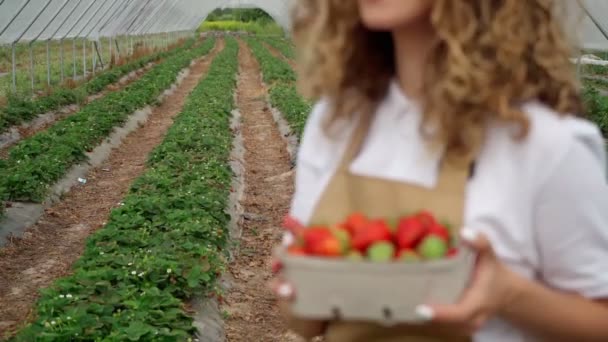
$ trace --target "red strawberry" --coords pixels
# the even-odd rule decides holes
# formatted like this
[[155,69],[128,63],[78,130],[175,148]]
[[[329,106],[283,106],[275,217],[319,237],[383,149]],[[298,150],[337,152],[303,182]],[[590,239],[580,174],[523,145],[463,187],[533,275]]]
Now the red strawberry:
[[288,254],[298,256],[304,256],[307,254],[304,248],[299,246],[292,246],[287,249]]
[[318,254],[318,251],[323,241],[333,236],[329,228],[323,227],[312,227],[304,230],[303,235],[304,247],[307,253],[312,254]]
[[399,249],[414,249],[424,236],[427,232],[427,230],[422,222],[416,217],[407,217],[400,220],[397,230],[396,238]]
[[343,251],[342,246],[339,240],[335,236],[330,236],[321,242],[318,247],[317,255],[327,257],[337,257],[342,255]]
[[457,248],[452,248],[448,250],[447,255],[448,258],[453,258],[457,256],[459,251],[458,250]]
[[432,226],[437,224],[437,223],[434,216],[429,212],[425,210],[423,210],[416,215],[416,218],[426,227]]
[[352,244],[354,248],[364,253],[365,253],[369,246],[375,243],[385,241],[391,242],[392,238],[391,230],[388,224],[383,220],[373,220],[367,225],[362,229],[357,230],[353,237]]
[[353,213],[347,218],[343,225],[350,234],[352,236],[354,236],[356,232],[366,227],[369,221],[369,220],[366,216],[361,213]]
[[430,235],[435,235],[443,239],[444,241],[449,243],[450,239],[450,233],[447,228],[444,227],[439,224],[432,224],[428,229],[427,234]]

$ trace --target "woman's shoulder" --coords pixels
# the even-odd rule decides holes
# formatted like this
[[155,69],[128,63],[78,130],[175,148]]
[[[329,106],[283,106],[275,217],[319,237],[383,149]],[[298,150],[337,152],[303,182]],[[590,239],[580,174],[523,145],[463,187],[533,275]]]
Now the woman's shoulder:
[[531,167],[535,169],[526,171],[550,172],[567,158],[574,162],[578,157],[574,151],[584,151],[589,154],[587,162],[593,162],[596,167],[605,168],[606,162],[606,156],[605,141],[598,126],[588,120],[572,115],[561,115],[553,109],[539,101],[531,101],[522,105],[521,109],[527,116],[530,124],[528,134],[523,140],[513,139],[516,133],[513,126],[494,125],[490,130],[486,149],[491,151],[500,150],[504,151],[523,167]]

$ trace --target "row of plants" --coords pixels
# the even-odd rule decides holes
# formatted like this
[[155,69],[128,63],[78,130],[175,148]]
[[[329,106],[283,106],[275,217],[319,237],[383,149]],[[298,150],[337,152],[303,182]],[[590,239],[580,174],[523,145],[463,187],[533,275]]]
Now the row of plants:
[[[123,65],[114,67],[99,74],[99,75],[85,83],[73,89],[67,88],[60,88],[55,90],[47,96],[33,98],[29,95],[19,94],[10,95],[6,106],[0,109],[0,132],[4,131],[10,127],[31,119],[40,114],[54,110],[66,105],[77,104],[81,104],[87,96],[100,92],[107,86],[118,81],[122,77],[135,70],[143,67],[148,63],[168,57],[178,52],[174,49],[169,51],[164,51],[158,52]],[[190,48],[194,43],[194,39],[190,39],[184,44],[183,48]]]
[[587,113],[590,119],[594,121],[598,125],[602,132],[605,137],[608,137],[608,97],[602,95],[597,88],[588,85],[584,87],[583,94],[583,99],[585,103]]
[[311,109],[311,103],[307,101],[298,93],[295,80],[296,75],[287,62],[280,58],[275,57],[257,38],[244,38],[251,48],[253,53],[258,61],[266,83],[269,87],[270,101],[273,106],[282,112],[284,116],[297,136],[301,138],[305,123]]
[[608,75],[608,66],[602,65],[588,64],[584,64],[582,65],[581,66],[581,73],[589,75],[600,75],[598,76],[604,75]]
[[196,48],[180,47],[175,53],[122,91],[111,93],[82,107],[80,111],[42,132],[21,141],[10,150],[8,158],[0,161],[0,200],[11,201],[27,201],[40,202],[44,200],[51,185],[58,181],[73,165],[86,159],[86,152],[90,151],[112,132],[114,128],[125,122],[131,113],[147,105],[155,104],[159,95],[174,82],[179,71],[188,66],[192,59],[209,52],[215,44],[215,39],[208,39]]
[[243,37],[252,50],[255,56],[259,62],[261,67],[265,82],[270,85],[276,82],[296,82],[296,75],[290,66],[286,61],[276,58],[272,54],[257,37]]
[[228,237],[227,228],[229,217],[225,212],[232,176],[229,161],[232,141],[230,122],[238,65],[238,44],[234,38],[227,37],[225,49],[214,59],[205,79],[195,88],[161,144],[151,154],[147,163],[148,170],[138,178],[123,201],[123,205],[113,210],[107,225],[89,238],[83,255],[74,266],[74,274],[56,281],[53,286],[43,290],[35,310],[36,320],[17,335],[14,341],[188,341],[195,331],[191,318],[184,310],[184,301],[196,294],[212,293],[218,276],[223,270]]
[[262,37],[263,41],[279,51],[286,57],[290,59],[295,59],[295,50],[293,45],[290,40],[280,37]]

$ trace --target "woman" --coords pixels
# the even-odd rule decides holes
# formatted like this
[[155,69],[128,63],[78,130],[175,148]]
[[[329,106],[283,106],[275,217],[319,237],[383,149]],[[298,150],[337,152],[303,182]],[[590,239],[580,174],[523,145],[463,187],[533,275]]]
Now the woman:
[[386,215],[388,211],[426,208],[443,214],[464,227],[460,235],[478,255],[477,270],[468,289],[456,305],[421,304],[416,312],[428,322],[424,326],[384,328],[363,322],[320,322],[303,320],[290,314],[289,303],[298,291],[278,277],[273,285],[292,330],[307,338],[323,335],[327,342],[412,341],[448,341],[472,338],[476,341],[505,342],[539,339],[549,341],[608,341],[608,189],[606,180],[604,140],[596,126],[575,116],[583,112],[578,85],[569,59],[572,55],[552,0],[299,0],[292,33],[301,51],[300,73],[305,94],[320,98],[309,118],[299,151],[295,194],[291,214],[303,223],[337,221],[356,209],[371,215]]

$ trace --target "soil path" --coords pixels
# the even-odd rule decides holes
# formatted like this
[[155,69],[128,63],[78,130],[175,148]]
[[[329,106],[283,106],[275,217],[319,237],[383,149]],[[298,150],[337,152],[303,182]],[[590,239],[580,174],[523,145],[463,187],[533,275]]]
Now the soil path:
[[69,274],[73,263],[81,254],[85,244],[85,240],[90,234],[104,225],[112,208],[116,207],[127,192],[133,180],[144,172],[148,155],[163,139],[174,118],[181,110],[187,97],[206,73],[213,59],[224,46],[223,40],[218,40],[213,50],[206,56],[198,60],[190,69],[190,73],[172,95],[168,96],[162,104],[154,109],[147,122],[127,137],[119,148],[113,151],[104,165],[88,172],[86,185],[74,187],[60,202],[48,209],[36,225],[28,229],[23,238],[14,240],[5,248],[0,250],[0,338],[12,333],[31,317],[32,307],[38,296],[38,290],[51,284],[54,279]]
[[108,93],[120,91],[124,89],[129,85],[142,77],[154,67],[163,62],[162,59],[158,61],[149,63],[143,67],[135,70],[120,78],[120,80],[105,87],[105,89],[95,94],[87,96],[82,105],[74,104],[66,106],[51,112],[53,115],[45,115],[39,116],[29,121],[14,127],[19,134],[19,138],[12,141],[10,143],[4,144],[0,147],[0,158],[4,159],[8,157],[10,148],[19,142],[38,133],[46,130],[57,122],[66,118],[78,112],[83,106],[88,104],[95,100],[105,97]]
[[274,57],[279,58],[283,60],[289,64],[294,71],[298,70],[297,69],[297,65],[295,61],[287,57],[280,52],[280,51],[269,44],[268,43],[264,43],[264,44]]
[[237,103],[241,118],[241,129],[244,141],[245,153],[245,193],[242,203],[245,213],[241,224],[242,234],[236,259],[229,267],[229,277],[232,277],[230,290],[225,298],[223,309],[227,317],[225,324],[227,341],[232,342],[282,342],[299,341],[296,337],[287,331],[277,310],[274,295],[266,288],[271,276],[269,264],[273,248],[279,243],[281,235],[281,222],[288,210],[293,191],[293,177],[289,155],[266,100],[267,91],[262,81],[259,65],[246,44],[241,41],[239,55],[240,69],[237,92]]

